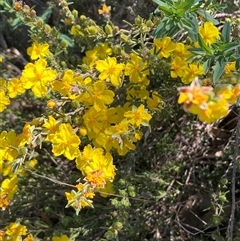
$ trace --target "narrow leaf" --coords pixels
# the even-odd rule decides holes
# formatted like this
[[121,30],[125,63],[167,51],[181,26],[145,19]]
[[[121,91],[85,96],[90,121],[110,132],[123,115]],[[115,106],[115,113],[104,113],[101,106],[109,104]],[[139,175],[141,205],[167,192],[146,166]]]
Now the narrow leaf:
[[230,33],[231,29],[230,24],[229,22],[225,22],[224,26],[222,30],[222,35],[224,39],[225,42],[229,43],[230,39]]
[[224,58],[219,59],[216,63],[216,64],[214,68],[213,78],[213,82],[216,83],[220,78],[224,71],[224,69],[227,63],[228,63],[228,59]]

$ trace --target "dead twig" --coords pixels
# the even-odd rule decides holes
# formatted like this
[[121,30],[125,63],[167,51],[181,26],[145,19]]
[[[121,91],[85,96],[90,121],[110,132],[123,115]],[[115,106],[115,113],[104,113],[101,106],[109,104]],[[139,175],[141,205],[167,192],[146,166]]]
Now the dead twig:
[[228,226],[227,235],[227,241],[229,241],[233,240],[234,219],[235,217],[236,201],[235,192],[236,186],[235,188],[236,182],[237,163],[237,158],[239,157],[240,133],[240,115],[238,112],[238,120],[236,132],[236,138],[234,152],[232,163],[233,168],[232,175],[232,200],[231,213]]

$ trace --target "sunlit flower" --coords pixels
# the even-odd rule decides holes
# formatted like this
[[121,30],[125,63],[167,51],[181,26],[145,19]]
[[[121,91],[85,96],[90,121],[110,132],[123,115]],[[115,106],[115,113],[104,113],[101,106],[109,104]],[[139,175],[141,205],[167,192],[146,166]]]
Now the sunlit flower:
[[43,58],[49,55],[50,55],[49,46],[47,43],[41,43],[33,42],[32,46],[28,48],[27,49],[27,53],[33,61],[34,60],[35,60],[39,58]]
[[182,58],[178,56],[176,57],[175,57],[171,63],[171,77],[174,78],[181,77],[183,76],[185,72],[184,71],[187,66],[187,65],[186,61]]
[[63,235],[59,236],[56,236],[52,237],[52,241],[73,241],[75,240],[71,240],[67,237],[69,236]]
[[21,80],[23,84],[23,87],[27,89],[32,89],[33,93],[38,97],[44,97],[46,94],[48,90],[49,83],[55,78],[56,78],[57,74],[55,70],[47,69],[47,64],[46,60],[42,59],[40,59],[35,62],[35,64],[29,63],[26,65],[22,73]]
[[106,5],[107,4],[103,4],[102,9],[98,9],[98,12],[99,14],[108,15],[110,14],[111,7]]
[[192,82],[193,81],[195,77],[200,76],[204,73],[204,70],[203,65],[198,65],[193,63],[191,64],[190,64],[186,67],[184,68],[184,72],[182,76],[181,75],[181,80],[184,84],[188,84]]
[[205,107],[207,102],[208,101],[213,90],[213,88],[209,86],[210,87],[205,87],[200,86],[198,79],[195,79],[191,84],[190,86],[186,87],[181,87],[178,89],[180,93],[178,100],[179,105],[180,104],[184,103],[184,109],[187,110],[191,107],[191,105],[201,106]]
[[147,104],[150,110],[153,110],[159,107],[162,108],[161,103],[163,103],[162,99],[161,98],[156,91],[153,91],[152,96],[152,98],[148,97],[147,100]]
[[10,98],[14,98],[18,95],[25,93],[26,90],[23,87],[23,85],[20,79],[16,78],[12,78],[10,82],[9,82],[7,86],[8,94]]
[[205,22],[203,26],[199,26],[199,34],[200,34],[202,38],[205,43],[210,45],[215,42],[219,38],[220,34],[220,33],[217,27],[214,26],[212,22]]
[[34,241],[35,239],[32,234],[28,234],[26,238],[23,239],[23,241]]
[[162,39],[154,39],[154,44],[156,48],[156,52],[158,53],[159,52],[158,56],[161,57],[167,58],[171,55],[169,54],[174,51],[176,47],[175,43],[173,42],[172,41],[170,37],[166,37]]
[[16,241],[18,240],[18,236],[26,235],[26,234],[27,229],[26,226],[20,224],[20,223],[14,222],[16,223],[9,223],[11,224],[7,227],[6,234],[10,236],[11,236],[12,240],[16,240]]
[[51,140],[53,148],[52,150],[54,155],[57,156],[63,155],[70,160],[72,160],[77,157],[80,153],[79,148],[79,146],[81,142],[79,138],[74,132],[70,124],[61,124],[56,132],[52,136],[50,142]]
[[124,68],[125,67],[124,64],[118,64],[116,58],[114,57],[107,57],[107,60],[98,60],[96,63],[96,69],[100,72],[99,79],[102,80],[110,80],[113,85],[115,86],[119,86],[121,83],[121,78],[120,78],[122,71]]
[[148,114],[146,109],[144,109],[144,105],[140,105],[138,108],[134,106],[132,111],[128,111],[124,113],[124,116],[128,118],[129,118],[130,123],[137,126],[137,127],[141,125],[142,124],[148,124],[148,123],[152,117],[150,114]]
[[0,112],[3,112],[5,110],[6,106],[10,104],[10,102],[9,98],[5,95],[5,91],[2,89],[0,89]]
[[147,75],[149,75],[149,69],[146,67],[148,66],[146,62],[144,62],[142,58],[134,53],[131,53],[130,55],[131,59],[127,62],[125,69],[125,75],[128,76],[129,76],[130,81],[134,83],[142,83],[147,85],[149,81],[146,78]]

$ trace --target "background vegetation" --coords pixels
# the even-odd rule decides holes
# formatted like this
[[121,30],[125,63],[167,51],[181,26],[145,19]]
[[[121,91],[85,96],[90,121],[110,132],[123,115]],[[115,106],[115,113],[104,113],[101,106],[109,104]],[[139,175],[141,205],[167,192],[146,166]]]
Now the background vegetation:
[[[156,60],[152,60],[152,73],[148,90],[156,90],[160,94],[161,102],[150,123],[151,128],[142,126],[143,136],[134,149],[123,156],[113,151],[114,163],[117,169],[114,181],[114,193],[106,197],[96,194],[93,200],[93,208],[83,208],[78,215],[72,207],[64,208],[67,204],[65,192],[71,192],[73,186],[81,176],[74,163],[63,157],[54,157],[48,144],[44,143],[35,149],[34,155],[39,163],[33,168],[28,170],[18,181],[18,191],[14,196],[10,206],[0,212],[0,230],[4,230],[10,223],[18,221],[34,236],[34,240],[52,240],[52,236],[66,235],[76,240],[126,240],[133,241],[156,240],[229,240],[240,240],[240,190],[239,153],[235,164],[236,154],[239,149],[239,102],[232,105],[227,116],[210,125],[200,122],[196,116],[185,112],[181,106],[177,104],[179,87],[184,84],[170,76],[170,62]],[[79,16],[84,15],[93,20],[106,31],[110,31],[111,37],[103,37],[97,32],[81,37],[69,34],[69,28],[65,22],[64,8],[60,3],[65,1],[27,0],[21,6],[27,5],[51,27],[51,37],[56,36],[47,40],[55,52],[55,59],[51,62],[76,70],[87,67],[79,64],[87,51],[93,49],[96,44],[96,39],[101,42],[101,38],[112,43],[114,51],[124,59],[133,51],[143,56],[145,50],[151,48],[155,37],[161,38],[168,34],[159,27],[160,20],[167,16],[170,29],[174,24],[173,13],[156,8],[161,1],[133,0],[120,1],[72,0],[68,9]],[[5,58],[1,64],[0,75],[4,80],[20,76],[26,64],[31,61],[26,50],[39,34],[31,22],[23,14],[20,18],[11,1],[0,1],[0,55]],[[21,132],[24,124],[42,116],[46,111],[46,99],[40,99],[29,91],[11,100],[11,104],[1,114],[1,130]],[[235,50],[240,42],[239,31],[239,1],[199,1],[217,22],[217,26],[221,31],[227,19],[231,24],[231,40],[236,43]],[[186,43],[190,41],[188,33],[184,32],[188,27],[188,22],[184,22],[183,27],[175,30],[171,36],[174,41]],[[233,196],[235,196],[235,215],[232,235],[230,232]],[[110,15],[99,14],[98,9],[102,9],[103,3],[111,7]],[[190,16],[186,10],[181,19],[186,19]],[[0,182],[6,178],[0,173]],[[235,181],[235,194],[231,192]],[[221,52],[216,58],[216,63],[221,57]],[[233,171],[236,166],[236,172],[233,177]],[[63,237],[58,240],[67,241]],[[157,37],[156,27],[159,31]],[[108,24],[110,29],[105,29]],[[117,93],[119,97],[123,93]]]

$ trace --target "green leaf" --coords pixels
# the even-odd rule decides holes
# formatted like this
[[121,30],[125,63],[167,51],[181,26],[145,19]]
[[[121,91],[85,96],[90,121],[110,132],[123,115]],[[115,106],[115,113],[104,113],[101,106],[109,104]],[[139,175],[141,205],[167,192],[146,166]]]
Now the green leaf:
[[240,68],[240,59],[239,57],[236,61],[235,66],[236,70],[239,70]]
[[165,16],[157,27],[155,31],[154,36],[156,38],[161,38],[165,30],[165,26],[167,22],[168,18],[166,17]]
[[64,34],[60,34],[62,33],[58,34],[58,39],[65,40],[67,42],[68,46],[69,47],[73,47],[74,46],[74,42],[73,39],[68,36]]
[[198,34],[198,40],[200,47],[206,51],[207,52],[211,54],[212,54],[211,48],[204,42],[200,34]]
[[19,26],[23,25],[23,21],[22,23],[21,19],[17,18],[15,18],[11,25],[13,28],[13,30],[17,29]]
[[225,52],[226,53],[234,49],[237,49],[240,45],[239,43],[225,43],[227,44],[223,44],[219,46],[217,50],[221,52]]
[[225,42],[229,43],[230,39],[230,34],[231,30],[230,23],[229,22],[225,22],[224,26],[222,30],[222,35]]
[[203,48],[190,48],[187,50],[195,54],[200,55],[205,55],[206,52],[203,50],[201,49]]
[[203,65],[204,69],[204,74],[206,74],[210,68],[211,66],[212,60],[214,59],[210,58],[209,59],[205,61]]
[[177,8],[187,10],[195,3],[195,0],[188,0],[181,2],[182,1],[178,1],[177,6]]
[[219,61],[218,59],[214,68],[213,78],[213,82],[216,83],[220,78],[224,71],[224,69],[227,63],[228,63],[228,59],[226,58],[219,58]]
[[202,9],[198,9],[200,10],[197,10],[197,13],[207,21],[209,21],[213,23],[215,25],[219,23],[218,21],[211,16],[212,15]]
[[174,11],[173,12],[173,8],[169,7],[169,8],[163,6],[159,6],[159,9],[165,13],[165,14],[169,16],[173,15]]
[[41,16],[41,18],[45,21],[49,19],[52,13],[52,7],[49,6],[44,12]]

